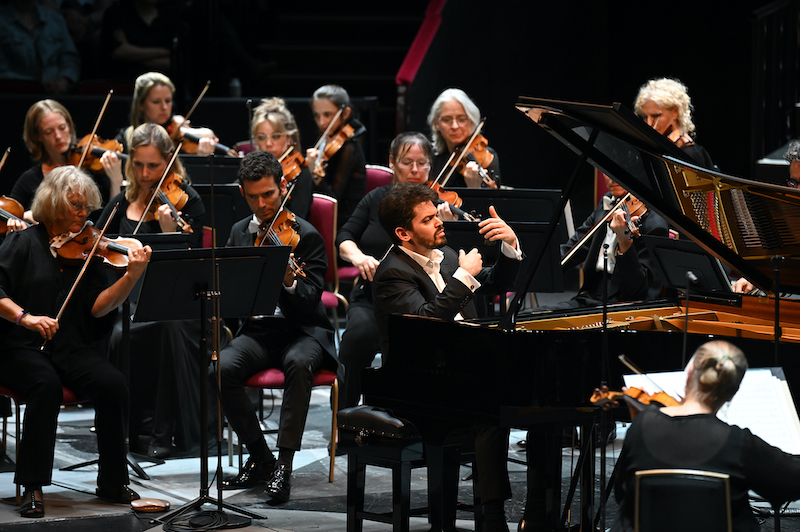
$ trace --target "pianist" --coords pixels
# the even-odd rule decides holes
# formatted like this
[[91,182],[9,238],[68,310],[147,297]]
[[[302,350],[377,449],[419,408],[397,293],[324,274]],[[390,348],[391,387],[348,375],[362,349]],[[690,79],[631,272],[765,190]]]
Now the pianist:
[[[476,291],[506,291],[511,289],[521,264],[522,256],[516,234],[490,206],[491,218],[481,221],[479,231],[486,239],[502,243],[502,256],[492,268],[483,268],[480,254],[474,249],[467,253],[447,248],[443,223],[437,216],[436,193],[421,184],[397,184],[386,195],[379,206],[379,220],[394,245],[378,268],[373,285],[373,297],[383,356],[389,356],[387,316],[394,313],[430,316],[450,321],[474,317],[476,313],[472,298]],[[476,431],[476,467],[485,518],[484,531],[508,531],[503,502],[511,496],[507,469],[508,429],[481,427]]]
[[748,504],[748,490],[752,490],[778,507],[784,502],[800,498],[800,457],[787,454],[769,445],[746,429],[728,425],[715,417],[719,408],[736,394],[747,367],[746,358],[740,349],[726,341],[712,341],[703,345],[697,350],[687,366],[686,397],[680,405],[662,408],[650,407],[638,415],[630,427],[616,469],[620,476],[615,486],[615,496],[620,508],[611,531],[633,531],[635,527],[635,472],[641,470],[667,468],[695,469],[730,474],[730,491],[733,531],[759,531],[759,526]]

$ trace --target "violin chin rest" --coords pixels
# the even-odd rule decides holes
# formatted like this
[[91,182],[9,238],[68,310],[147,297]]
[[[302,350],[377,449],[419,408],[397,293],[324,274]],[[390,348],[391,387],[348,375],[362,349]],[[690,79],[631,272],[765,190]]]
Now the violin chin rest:
[[159,512],[164,511],[170,508],[170,503],[168,501],[152,498],[142,498],[131,501],[131,508],[136,511],[147,512]]

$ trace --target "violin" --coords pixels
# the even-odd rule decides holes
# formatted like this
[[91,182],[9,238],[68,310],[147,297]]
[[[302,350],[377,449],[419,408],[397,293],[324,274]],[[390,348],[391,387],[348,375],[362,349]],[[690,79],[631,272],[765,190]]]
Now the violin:
[[[643,222],[643,217],[648,211],[647,207],[640,200],[629,194],[620,203],[620,208],[625,214],[625,220],[628,227],[625,232],[632,239],[635,237],[640,236],[640,228]],[[632,216],[638,216],[639,218],[635,222],[632,220]]]
[[129,249],[143,249],[142,243],[136,239],[119,237],[112,239],[101,235],[101,231],[95,227],[89,222],[78,235],[58,248],[57,253],[60,258],[66,262],[81,262],[85,261],[99,237],[100,240],[92,257],[102,260],[104,265],[117,270],[126,270],[129,262],[128,253]]
[[482,134],[478,134],[468,143],[455,149],[454,153],[461,151],[466,152],[455,167],[456,172],[463,174],[468,163],[473,162],[478,163],[478,172],[482,179],[489,187],[496,188],[496,187],[486,171],[494,160],[494,154],[488,150],[488,141]]
[[26,221],[22,219],[25,209],[17,200],[4,196],[0,196],[0,234],[7,233],[7,222],[10,220],[22,221],[28,228],[31,225]]
[[293,152],[279,159],[282,166],[284,176],[287,182],[292,181],[297,178],[302,171],[303,167],[307,166],[305,159],[299,152],[293,150]]
[[675,406],[679,406],[681,401],[662,391],[657,392],[650,394],[639,388],[633,387],[627,388],[624,392],[610,391],[604,386],[600,388],[596,388],[590,398],[590,402],[598,406],[606,408],[617,403],[620,399],[624,399],[628,404],[632,420],[642,407],[652,404],[656,404],[664,407]]
[[81,168],[85,170],[87,169],[94,173],[102,173],[104,169],[99,159],[108,151],[115,152],[120,160],[127,161],[128,155],[123,153],[123,148],[122,144],[112,138],[106,141],[96,135],[85,135],[76,145],[71,146],[68,158],[69,164],[77,167],[80,163],[83,152],[88,144],[90,147],[84,160]]
[[[197,154],[200,140],[203,136],[196,133],[195,129],[191,127],[189,120],[179,120],[174,116],[166,128],[174,142],[184,141],[183,148],[184,152],[190,154]],[[229,147],[215,141],[214,144],[214,153],[220,155],[226,155],[236,157],[242,157],[243,155]]]
[[[300,236],[293,227],[296,221],[295,215],[286,209],[282,208],[276,216],[268,223],[265,221],[261,226],[256,238],[256,245],[260,247],[264,245],[289,246],[294,251],[300,240]],[[289,257],[288,263],[295,275],[302,277],[307,277],[303,269],[303,265],[297,263],[294,257]]]
[[[163,181],[155,193],[155,200],[160,205],[168,205],[172,215],[182,232],[193,233],[193,230],[189,222],[181,216],[178,211],[184,207],[188,200],[188,195],[181,186],[183,178],[175,172],[168,175]],[[149,213],[154,215],[158,207],[155,202],[150,205]]]
[[313,172],[317,177],[324,177],[326,168],[329,160],[339,151],[345,142],[354,136],[355,130],[351,124],[344,124],[341,128],[328,139],[316,160]]

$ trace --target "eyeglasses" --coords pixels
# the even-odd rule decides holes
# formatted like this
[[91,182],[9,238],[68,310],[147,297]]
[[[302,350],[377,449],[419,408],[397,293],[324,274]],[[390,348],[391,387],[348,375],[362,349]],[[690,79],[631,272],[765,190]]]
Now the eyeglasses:
[[398,165],[408,168],[412,168],[415,164],[417,167],[422,169],[430,167],[430,161],[426,159],[424,160],[418,161],[406,160],[402,160],[398,161]]
[[258,141],[264,142],[268,139],[270,139],[275,142],[279,141],[280,139],[286,135],[286,133],[274,133],[270,135],[267,135],[261,134],[256,137]]
[[449,116],[440,117],[439,120],[440,123],[446,126],[450,126],[454,120],[457,124],[462,126],[467,124],[469,122],[469,118],[465,115],[455,117]]
[[91,209],[91,206],[85,203],[75,203],[71,201],[67,201],[70,207],[74,212],[79,213],[85,209],[88,213]]

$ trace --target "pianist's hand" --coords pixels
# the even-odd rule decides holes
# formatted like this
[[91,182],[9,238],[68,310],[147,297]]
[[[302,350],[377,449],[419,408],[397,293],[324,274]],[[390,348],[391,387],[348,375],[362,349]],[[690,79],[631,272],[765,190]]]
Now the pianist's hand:
[[489,213],[490,217],[479,222],[479,232],[486,240],[493,241],[503,241],[513,248],[517,249],[517,238],[515,233],[509,225],[499,217],[494,206],[489,205]]
[[747,294],[753,291],[754,285],[744,278],[740,278],[732,284],[732,288],[735,293]]
[[476,248],[473,248],[469,253],[465,253],[463,249],[459,250],[459,266],[474,277],[482,270],[482,257]]

